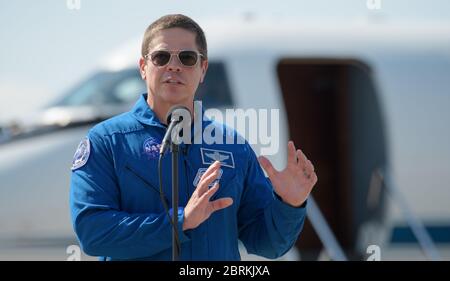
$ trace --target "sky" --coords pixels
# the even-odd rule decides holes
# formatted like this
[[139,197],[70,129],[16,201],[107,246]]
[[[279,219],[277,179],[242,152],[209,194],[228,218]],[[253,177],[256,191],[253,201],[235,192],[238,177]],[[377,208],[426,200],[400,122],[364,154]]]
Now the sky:
[[[0,121],[24,114],[48,103],[60,95],[74,84],[94,70],[102,56],[110,50],[132,38],[142,35],[148,24],[164,14],[173,13],[183,13],[193,18],[200,23],[213,19],[230,19],[249,17],[258,20],[272,19],[283,20],[293,19],[309,22],[330,22],[353,21],[375,16],[391,22],[448,22],[450,18],[450,1],[440,0],[427,1],[385,0],[373,0],[374,5],[379,1],[381,9],[369,9],[366,0],[325,1],[321,0],[300,1],[296,0],[278,1],[189,1],[176,0],[156,1],[141,0],[119,1],[95,0],[43,0],[39,1],[19,0],[12,1],[0,0]],[[79,9],[71,9],[69,3],[80,2]]]

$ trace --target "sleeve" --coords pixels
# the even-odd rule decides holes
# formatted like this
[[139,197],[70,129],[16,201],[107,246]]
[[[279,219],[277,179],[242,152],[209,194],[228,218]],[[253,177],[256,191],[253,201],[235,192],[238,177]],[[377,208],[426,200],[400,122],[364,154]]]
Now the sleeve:
[[306,202],[301,206],[297,208],[282,202],[280,197],[274,192],[270,180],[266,178],[253,150],[248,144],[249,154],[249,160],[245,177],[244,189],[238,213],[238,218],[239,238],[243,243],[246,248],[248,253],[254,254],[273,259],[284,255],[293,245],[297,239],[303,227],[306,214]]
[[[104,139],[91,131],[88,137],[83,140],[74,156],[71,179],[70,202],[71,215],[73,227],[82,248],[86,254],[94,256],[106,256],[121,259],[131,259],[148,257],[171,247],[171,240],[172,228],[165,212],[161,213],[128,213],[120,210],[120,192],[117,184],[111,152],[105,144]],[[182,230],[184,208],[180,207],[178,211],[180,244],[189,240]],[[84,141],[84,149],[80,148]]]

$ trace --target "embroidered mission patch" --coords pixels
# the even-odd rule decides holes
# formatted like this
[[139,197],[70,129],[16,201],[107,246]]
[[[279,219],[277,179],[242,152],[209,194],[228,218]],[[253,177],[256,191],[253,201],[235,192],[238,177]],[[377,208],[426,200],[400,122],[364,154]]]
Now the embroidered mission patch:
[[202,163],[206,165],[212,164],[216,161],[220,161],[221,165],[226,167],[235,168],[233,153],[228,151],[219,150],[203,148],[200,148],[201,151]]
[[88,160],[90,153],[90,142],[88,137],[85,137],[80,143],[75,153],[73,158],[71,170],[74,170],[79,168],[86,164]]
[[144,141],[143,145],[143,149],[144,153],[152,158],[158,158],[161,146],[161,141],[153,137],[150,137]]

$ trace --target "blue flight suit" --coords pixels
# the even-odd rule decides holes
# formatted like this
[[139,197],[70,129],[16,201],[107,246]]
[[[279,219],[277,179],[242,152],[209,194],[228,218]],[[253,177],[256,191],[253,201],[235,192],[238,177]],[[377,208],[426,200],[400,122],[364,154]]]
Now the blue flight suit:
[[[75,154],[72,169],[70,203],[72,223],[82,249],[89,255],[100,256],[100,260],[126,260],[130,259],[161,260],[171,260],[172,229],[159,195],[158,165],[159,147],[168,126],[161,123],[146,102],[147,94],[143,94],[132,110],[100,123],[93,127],[79,146]],[[242,241],[249,253],[275,259],[287,252],[294,244],[303,226],[306,212],[306,203],[297,208],[288,205],[274,192],[270,181],[265,176],[249,143],[226,144],[224,140],[223,144],[181,144],[179,159],[179,193],[178,226],[181,249],[180,260],[239,260],[238,239]],[[201,175],[215,160],[220,160],[222,172],[219,181],[220,187],[211,200],[226,197],[233,197],[233,204],[229,207],[215,212],[195,229],[182,231],[184,208],[195,189]],[[166,152],[163,159],[163,191],[171,209],[171,154]],[[202,130],[209,126],[217,128],[216,133],[236,137],[236,132],[210,119],[201,121]]]

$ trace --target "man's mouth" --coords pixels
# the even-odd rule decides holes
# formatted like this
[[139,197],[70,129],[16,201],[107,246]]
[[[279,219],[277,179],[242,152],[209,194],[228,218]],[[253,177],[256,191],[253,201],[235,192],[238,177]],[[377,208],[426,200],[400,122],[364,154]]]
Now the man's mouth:
[[183,85],[184,83],[178,79],[174,78],[168,78],[164,80],[163,79],[163,83],[165,83],[173,85]]

